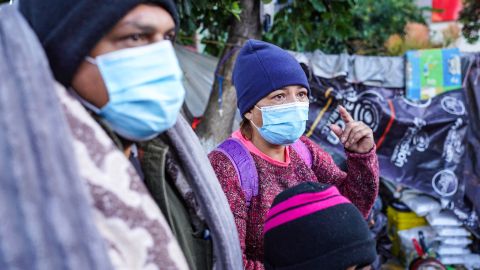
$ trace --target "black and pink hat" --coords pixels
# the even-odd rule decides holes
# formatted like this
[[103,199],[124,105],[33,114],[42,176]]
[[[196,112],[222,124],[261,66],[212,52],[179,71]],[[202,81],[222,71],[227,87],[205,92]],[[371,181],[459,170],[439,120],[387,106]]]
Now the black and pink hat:
[[341,195],[336,187],[312,182],[306,182],[284,191],[276,197],[268,214],[264,229],[264,263],[266,269],[307,269],[344,270],[352,266],[365,266],[373,263],[376,257],[376,247],[375,242],[370,233],[366,222],[359,211],[348,199]]

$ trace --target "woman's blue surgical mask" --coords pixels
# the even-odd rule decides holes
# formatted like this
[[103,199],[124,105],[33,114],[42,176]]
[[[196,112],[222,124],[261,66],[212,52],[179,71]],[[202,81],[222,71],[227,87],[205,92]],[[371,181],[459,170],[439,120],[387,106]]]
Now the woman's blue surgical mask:
[[87,57],[87,61],[98,66],[104,82],[108,90],[109,100],[107,104],[100,109],[94,110],[116,133],[130,140],[139,141],[150,140],[174,125],[184,100],[185,92],[182,82],[182,73],[172,45],[170,41],[162,41],[157,43],[140,47],[124,49],[102,55],[95,58]]
[[293,143],[300,138],[300,136],[304,133],[306,126],[306,121],[308,120],[309,102],[295,102],[293,103],[263,107],[262,108],[255,106],[257,108],[261,111],[262,115],[263,126],[259,128],[252,123],[257,129],[262,137],[268,142],[275,145],[288,145]]

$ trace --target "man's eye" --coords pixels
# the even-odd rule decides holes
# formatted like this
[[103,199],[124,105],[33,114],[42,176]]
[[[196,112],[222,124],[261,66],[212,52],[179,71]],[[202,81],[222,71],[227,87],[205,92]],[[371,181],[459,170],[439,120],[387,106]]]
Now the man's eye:
[[172,33],[167,35],[163,38],[166,40],[174,41],[176,36],[174,33]]
[[279,95],[274,96],[274,99],[279,100],[283,99],[283,95],[279,94]]
[[128,36],[127,40],[128,39],[132,41],[141,41],[145,39],[146,39],[146,35],[142,34],[135,34]]

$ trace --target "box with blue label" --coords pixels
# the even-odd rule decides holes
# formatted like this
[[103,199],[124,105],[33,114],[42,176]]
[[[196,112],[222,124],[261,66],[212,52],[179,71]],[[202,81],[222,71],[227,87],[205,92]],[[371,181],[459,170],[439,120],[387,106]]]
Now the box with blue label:
[[461,88],[461,67],[460,52],[458,48],[450,48],[446,49],[435,49],[412,51],[407,51],[406,56],[406,97],[412,100],[425,100],[431,98],[444,92]]

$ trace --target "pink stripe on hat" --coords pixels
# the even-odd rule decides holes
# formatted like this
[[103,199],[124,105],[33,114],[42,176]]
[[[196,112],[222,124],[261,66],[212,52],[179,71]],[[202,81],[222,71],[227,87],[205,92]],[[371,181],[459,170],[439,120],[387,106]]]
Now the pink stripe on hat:
[[273,216],[283,211],[296,206],[324,199],[340,194],[338,190],[335,186],[333,186],[323,191],[312,193],[305,193],[294,196],[272,207],[269,212],[266,219],[267,221]]
[[322,201],[310,204],[289,210],[276,216],[271,219],[267,221],[264,227],[264,234],[270,230],[274,228],[283,224],[302,217],[324,209],[329,208],[336,205],[342,204],[346,204],[351,203],[349,200],[344,197],[339,195]]

